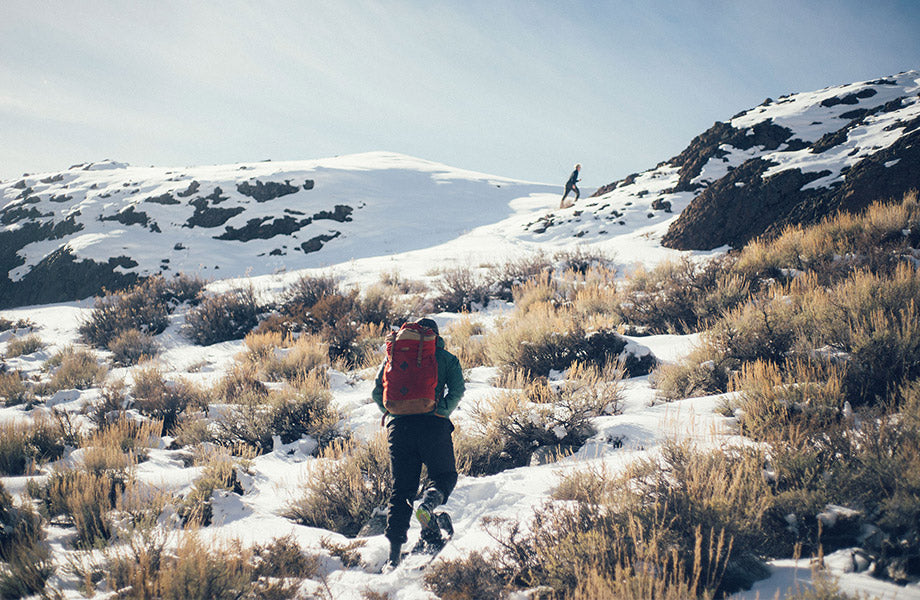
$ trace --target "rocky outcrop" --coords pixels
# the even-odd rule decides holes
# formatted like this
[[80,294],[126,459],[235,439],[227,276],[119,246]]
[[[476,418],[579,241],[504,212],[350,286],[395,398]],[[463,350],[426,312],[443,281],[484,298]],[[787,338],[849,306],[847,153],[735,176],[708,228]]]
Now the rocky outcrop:
[[291,185],[290,181],[280,182],[264,182],[256,180],[254,184],[246,182],[237,185],[237,191],[241,194],[251,197],[258,202],[264,202],[290,194],[296,193],[301,189],[297,186]]
[[759,159],[748,161],[702,191],[681,214],[662,239],[662,244],[668,247],[685,250],[707,250],[726,245],[737,247],[758,236],[779,234],[786,225],[816,223],[826,216],[842,211],[857,212],[877,200],[900,199],[908,190],[920,188],[920,129],[901,138],[889,147],[862,160],[846,171],[842,184],[829,187],[807,188],[807,184],[826,175],[828,171],[805,173],[798,169],[786,170],[770,177],[763,176],[771,164]]
[[[726,245],[737,247],[758,236],[776,234],[788,225],[813,223],[840,211],[860,211],[876,200],[900,199],[907,192],[920,187],[920,98],[920,72],[910,72],[892,78],[845,86],[835,89],[791,96],[736,115],[730,123],[718,123],[693,141],[688,148],[667,164],[679,168],[679,180],[671,192],[691,192],[695,195],[661,240],[665,246],[685,250],[708,250]],[[727,157],[744,159],[718,169],[712,166],[720,159],[729,162]],[[699,177],[705,168],[719,177],[711,182]]]

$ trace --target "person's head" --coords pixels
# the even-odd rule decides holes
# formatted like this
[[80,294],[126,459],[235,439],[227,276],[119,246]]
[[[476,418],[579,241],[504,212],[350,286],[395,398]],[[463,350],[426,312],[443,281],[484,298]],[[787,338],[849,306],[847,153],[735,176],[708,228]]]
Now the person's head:
[[581,166],[580,164],[576,164],[574,168],[576,169],[574,170],[580,170]]
[[435,334],[439,335],[439,331],[437,323],[433,319],[429,318],[421,318],[416,321],[417,324],[431,329],[435,332]]

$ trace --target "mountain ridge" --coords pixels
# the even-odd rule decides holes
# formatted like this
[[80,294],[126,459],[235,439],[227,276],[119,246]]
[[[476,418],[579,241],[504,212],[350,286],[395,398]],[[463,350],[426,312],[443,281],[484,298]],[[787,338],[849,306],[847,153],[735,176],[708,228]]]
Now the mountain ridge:
[[787,225],[812,223],[838,211],[859,211],[875,200],[898,199],[906,192],[920,186],[920,71],[914,70],[887,77],[783,96],[776,100],[769,98],[758,106],[735,115],[727,122],[718,122],[693,140],[683,152],[643,174],[637,174],[601,187],[594,196],[609,200],[628,193],[641,177],[671,169],[671,186],[659,191],[658,205],[679,203],[685,206],[661,240],[663,245],[680,250],[708,250],[725,246],[737,247],[758,236],[777,234]]

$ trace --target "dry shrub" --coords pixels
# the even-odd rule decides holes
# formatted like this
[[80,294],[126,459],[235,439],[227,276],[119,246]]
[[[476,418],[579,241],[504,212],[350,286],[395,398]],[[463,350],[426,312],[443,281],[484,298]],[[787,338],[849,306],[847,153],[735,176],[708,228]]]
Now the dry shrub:
[[39,336],[33,334],[23,337],[16,337],[10,338],[7,342],[5,357],[10,358],[31,354],[37,352],[46,346]]
[[592,418],[617,412],[620,400],[619,382],[622,371],[613,363],[603,369],[576,364],[572,369],[573,379],[553,388],[541,381],[530,382],[522,372],[511,378],[510,386],[523,389],[503,391],[490,402],[482,402],[472,407],[473,427],[470,432],[462,431],[455,433],[455,446],[460,472],[471,475],[485,475],[529,464],[536,449],[550,457],[554,451],[557,455],[576,450],[595,433]]
[[264,587],[255,583],[251,552],[233,543],[218,545],[203,543],[195,533],[185,532],[180,538],[174,551],[170,551],[165,540],[150,536],[146,539],[132,540],[128,547],[109,552],[106,568],[109,588],[118,590],[118,598],[126,600],[145,600],[152,598],[167,600],[235,600],[257,596]]
[[232,290],[203,298],[199,304],[187,313],[185,330],[189,338],[198,345],[207,345],[242,338],[259,324],[260,306],[253,287]]
[[432,302],[435,311],[452,312],[468,312],[474,309],[477,305],[484,306],[488,304],[489,298],[489,291],[488,284],[469,267],[456,267],[442,272],[440,278],[436,280],[435,287],[437,294]]
[[234,363],[231,367],[218,382],[213,391],[216,396],[226,402],[239,404],[249,401],[250,396],[258,397],[263,399],[268,396],[268,389],[258,378],[259,372],[252,363],[244,362],[242,363]]
[[458,472],[464,475],[475,476],[491,475],[518,466],[522,461],[513,457],[505,448],[505,441],[496,428],[481,429],[474,425],[470,432],[462,426],[457,426],[452,436]]
[[[282,334],[282,342],[294,334],[308,334],[328,352],[328,359],[346,368],[361,367],[376,359],[377,350],[389,326],[407,318],[408,312],[400,308],[389,289],[379,286],[370,287],[362,296],[357,289],[342,291],[330,275],[316,278],[303,277],[282,294],[283,302],[279,312],[268,317],[257,330],[258,334],[274,332]],[[316,352],[317,348],[312,350],[309,354]]]
[[500,579],[517,588],[549,587],[553,590],[551,597],[614,598],[668,598],[713,597],[745,587],[767,571],[757,558],[771,493],[761,474],[763,456],[756,452],[737,449],[693,451],[689,446],[666,445],[661,461],[640,462],[624,478],[611,480],[603,470],[568,476],[568,492],[557,492],[557,497],[570,497],[568,501],[547,503],[524,529],[517,523],[492,522],[488,527],[501,546],[489,559]]
[[845,401],[843,374],[840,369],[832,366],[800,361],[783,365],[760,361],[744,366],[739,377],[731,386],[741,392],[734,404],[738,407],[735,412],[744,434],[758,440],[773,440],[785,438],[789,428],[795,428],[798,435],[812,435],[819,434],[839,424],[842,418]]
[[891,273],[920,243],[920,206],[916,190],[905,194],[901,202],[876,202],[858,214],[842,213],[827,217],[819,224],[807,227],[797,226],[788,227],[775,239],[750,242],[739,255],[735,269],[749,277],[787,279],[803,272],[813,273],[826,285],[846,277],[855,269],[864,269],[877,273]]
[[115,506],[119,495],[124,491],[126,483],[125,472],[106,471],[99,473],[75,469],[58,470],[51,474],[41,491],[40,499],[49,517],[66,516],[76,529],[77,536],[76,545],[83,548],[90,548],[107,543],[113,535],[115,530],[110,513]]
[[552,370],[562,371],[576,361],[603,364],[618,357],[625,347],[627,342],[611,331],[586,331],[581,321],[569,313],[557,312],[550,304],[540,303],[523,313],[518,312],[509,320],[499,325],[498,330],[487,337],[487,353],[492,363],[500,366],[507,371],[521,370],[533,376],[548,376]]
[[213,441],[214,437],[210,427],[211,422],[203,412],[196,412],[190,413],[186,412],[180,418],[173,432],[174,440],[175,445],[180,447],[191,446]]
[[98,473],[127,470],[146,459],[148,450],[158,446],[163,428],[162,422],[157,420],[140,422],[123,416],[113,423],[104,425],[83,440],[81,444],[83,467],[91,472]]
[[159,345],[153,337],[136,329],[129,329],[121,332],[108,342],[107,349],[113,353],[112,360],[117,366],[133,366],[145,360],[156,357],[160,351]]
[[567,297],[572,289],[562,281],[553,277],[551,273],[543,273],[514,286],[512,291],[513,301],[517,310],[525,314],[530,308],[545,305],[556,307],[563,305],[567,301]]
[[156,440],[161,427],[161,423],[146,423],[140,424],[124,419],[115,424],[102,428],[83,442],[81,464],[55,471],[37,492],[44,510],[49,517],[66,516],[77,530],[77,546],[89,548],[106,543],[115,534],[115,525],[111,511],[118,506],[122,495],[133,482],[132,472],[138,458]]
[[11,371],[9,372],[0,372],[0,398],[5,406],[11,406],[29,403],[35,398],[31,388],[23,378],[21,371]]
[[703,346],[691,352],[681,363],[663,365],[653,372],[650,379],[657,391],[658,396],[666,400],[676,400],[713,394],[728,389],[731,373],[720,354],[710,346]]
[[328,529],[350,537],[355,535],[370,517],[376,507],[386,504],[391,492],[390,460],[385,436],[381,434],[367,443],[352,441],[336,441],[323,451],[304,484],[302,497],[290,505],[286,516],[304,525]]
[[81,324],[79,329],[82,337],[86,342],[98,347],[105,347],[122,332],[133,329],[149,335],[155,335],[163,332],[168,325],[168,317],[172,307],[179,296],[161,276],[149,278],[143,282],[123,292],[109,293],[102,297],[96,299],[94,309],[88,319]]
[[451,560],[439,560],[426,569],[424,575],[425,585],[443,600],[472,600],[482,598],[496,599],[504,597],[507,584],[493,562],[487,556],[475,551],[463,558]]
[[43,592],[48,578],[53,575],[55,570],[50,550],[45,542],[41,519],[29,504],[15,505],[11,496],[0,483],[0,597],[12,599],[22,598]]
[[515,288],[524,284],[529,281],[551,275],[553,268],[553,262],[540,251],[532,255],[511,259],[500,265],[491,267],[485,275],[488,296],[483,304],[487,303],[489,297],[494,298],[508,302],[513,300]]
[[133,375],[134,383],[132,391],[133,400],[132,405],[145,416],[161,421],[166,434],[173,433],[182,414],[187,410],[199,410],[205,408],[208,403],[206,392],[190,381],[181,378],[174,381],[166,380],[161,369],[152,366],[136,370]]
[[34,322],[28,319],[19,319],[15,322],[4,317],[0,317],[0,332],[4,332],[13,329],[26,329],[33,330],[37,328]]
[[7,476],[18,476],[35,470],[38,465],[61,457],[64,450],[63,444],[59,441],[61,436],[58,428],[53,425],[46,419],[39,417],[30,424],[10,422],[0,424],[0,474]]
[[305,307],[312,307],[325,296],[339,294],[339,288],[337,280],[330,274],[314,276],[304,275],[284,290],[282,297],[282,302],[285,307],[290,307],[298,305]]
[[485,336],[485,330],[481,323],[473,319],[469,314],[450,324],[443,333],[449,343],[452,353],[456,355],[462,365],[466,368],[488,365],[489,363],[486,351]]
[[366,545],[366,540],[357,540],[345,543],[338,543],[328,537],[323,537],[320,543],[321,547],[329,553],[329,555],[340,560],[345,568],[352,568],[358,566],[362,560],[358,550]]
[[204,465],[201,476],[195,480],[192,488],[182,501],[178,508],[178,513],[183,523],[198,526],[207,526],[211,524],[213,495],[216,490],[228,490],[241,494],[243,491],[237,476],[238,462],[228,450],[223,448],[213,448],[205,451],[199,459]]
[[698,330],[708,321],[744,302],[750,294],[749,283],[743,276],[730,273],[732,258],[725,257],[701,263],[685,258],[678,261],[666,261],[649,270],[640,268],[627,279],[619,293],[621,299],[617,305],[611,308],[619,314],[624,322],[634,327],[640,327],[651,333],[687,333]]
[[291,385],[264,395],[248,392],[234,398],[234,404],[215,421],[216,439],[223,445],[230,446],[241,444],[251,447],[260,452],[268,452],[273,448],[273,437],[278,436],[282,443],[289,443],[311,435],[318,443],[320,449],[341,435],[337,428],[340,417],[330,404],[332,398],[325,373],[313,370],[308,375],[294,381]]
[[128,404],[127,388],[123,378],[107,382],[102,388],[99,401],[94,402],[92,406],[84,408],[84,412],[95,426],[99,427],[116,422],[123,418]]
[[810,348],[826,347],[846,354],[848,399],[854,404],[875,404],[904,383],[920,376],[920,307],[916,301],[920,296],[920,273],[910,266],[901,265],[890,274],[877,275],[864,271],[855,272],[838,284],[827,290],[813,290],[806,293],[804,303],[814,324],[804,341]]
[[51,378],[44,391],[51,393],[65,389],[86,389],[100,385],[105,379],[108,369],[97,361],[95,354],[90,350],[68,346],[54,355],[45,362],[44,369],[51,369]]
[[394,270],[389,272],[381,272],[379,281],[381,285],[392,290],[399,295],[416,295],[423,294],[428,291],[428,285],[424,282],[416,280],[406,280],[398,271]]
[[256,577],[281,578],[304,578],[311,579],[316,577],[321,573],[322,565],[321,557],[317,554],[310,554],[304,551],[292,534],[283,537],[277,538],[266,544],[256,545],[252,548],[255,561],[255,573]]
[[583,246],[577,246],[573,249],[559,251],[553,255],[553,260],[556,265],[557,270],[563,272],[575,272],[583,275],[593,271],[608,271],[612,273],[614,268],[614,257],[609,255],[602,251],[593,249],[588,249]]

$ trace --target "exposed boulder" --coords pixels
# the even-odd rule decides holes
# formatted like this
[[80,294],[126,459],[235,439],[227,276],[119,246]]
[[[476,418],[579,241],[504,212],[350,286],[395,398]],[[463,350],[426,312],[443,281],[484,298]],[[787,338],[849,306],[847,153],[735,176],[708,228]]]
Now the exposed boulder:
[[298,192],[300,188],[296,186],[291,185],[289,180],[282,183],[269,181],[265,183],[256,179],[254,184],[246,182],[237,185],[238,192],[246,196],[252,197],[258,202],[264,202],[290,194]]

